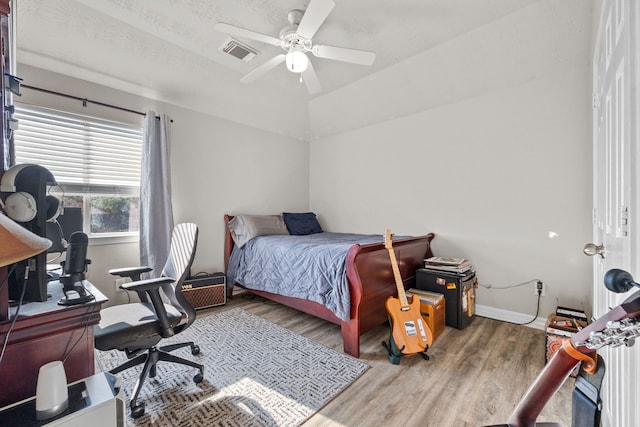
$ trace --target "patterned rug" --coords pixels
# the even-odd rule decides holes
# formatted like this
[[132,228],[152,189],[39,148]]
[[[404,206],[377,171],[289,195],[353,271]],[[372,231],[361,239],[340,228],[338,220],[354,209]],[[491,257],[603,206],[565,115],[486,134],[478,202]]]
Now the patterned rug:
[[[138,399],[146,404],[146,414],[137,420],[128,417],[129,426],[298,426],[325,405],[367,370],[368,365],[350,356],[330,349],[241,309],[237,308],[198,318],[184,333],[163,341],[163,345],[173,342],[194,341],[201,347],[200,355],[192,356],[189,348],[175,350],[174,354],[205,364],[204,381],[199,384],[192,382],[197,369],[164,362],[159,362],[156,377],[146,380]],[[112,369],[126,360],[124,353],[119,351],[96,351],[96,359],[99,367],[104,371]],[[127,415],[130,394],[141,370],[141,365],[118,374],[127,399]]]

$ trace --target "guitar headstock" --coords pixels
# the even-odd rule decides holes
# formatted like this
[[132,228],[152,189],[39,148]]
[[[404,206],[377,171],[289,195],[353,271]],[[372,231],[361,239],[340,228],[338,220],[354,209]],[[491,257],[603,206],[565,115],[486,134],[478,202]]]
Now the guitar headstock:
[[640,337],[640,291],[627,298],[623,303],[616,307],[600,318],[577,333],[572,339],[572,341],[576,347],[584,347],[590,350],[596,350],[609,345],[616,347],[617,346],[625,345],[629,347],[633,345],[636,338]]
[[392,235],[390,229],[386,229],[384,239],[384,245],[386,249],[392,249]]

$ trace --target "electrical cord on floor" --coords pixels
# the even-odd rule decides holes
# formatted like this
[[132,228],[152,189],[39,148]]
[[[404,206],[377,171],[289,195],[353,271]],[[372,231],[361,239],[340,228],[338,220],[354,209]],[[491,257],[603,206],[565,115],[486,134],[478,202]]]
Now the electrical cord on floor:
[[542,289],[538,289],[536,313],[532,320],[528,321],[530,322],[522,323],[516,323],[512,322],[510,323],[514,323],[516,325],[527,325],[532,323],[537,319],[539,315],[540,303],[542,293]]
[[539,314],[540,306],[540,302],[542,294],[543,285],[541,280],[537,279],[534,279],[514,285],[502,287],[497,287],[490,285],[483,285],[478,285],[486,289],[490,289],[503,290],[510,289],[536,283],[537,289],[537,306],[535,316],[529,321],[524,323],[508,322],[517,325],[528,325],[534,322],[538,318]]

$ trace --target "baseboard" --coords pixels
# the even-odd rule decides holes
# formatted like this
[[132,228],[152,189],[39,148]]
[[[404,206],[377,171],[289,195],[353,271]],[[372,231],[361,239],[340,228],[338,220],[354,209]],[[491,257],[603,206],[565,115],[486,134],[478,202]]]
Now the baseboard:
[[[520,324],[530,322],[532,319],[532,315],[520,313],[488,306],[480,305],[476,305],[476,315],[502,321]],[[536,329],[545,330],[546,318],[538,317],[532,322],[525,325]]]

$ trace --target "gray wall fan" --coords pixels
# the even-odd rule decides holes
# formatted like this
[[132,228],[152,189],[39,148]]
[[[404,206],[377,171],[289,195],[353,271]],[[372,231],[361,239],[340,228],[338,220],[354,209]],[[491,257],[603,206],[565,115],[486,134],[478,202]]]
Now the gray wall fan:
[[281,47],[285,52],[270,59],[243,77],[240,81],[244,83],[251,83],[284,62],[288,70],[295,73],[300,73],[309,93],[314,94],[320,92],[322,88],[312,64],[307,55],[309,53],[316,57],[335,60],[369,66],[375,61],[375,53],[361,50],[314,44],[312,38],[336,4],[333,0],[311,0],[306,11],[292,10],[288,13],[288,20],[290,24],[281,30],[278,38],[221,22],[214,25],[215,30],[238,36]]

